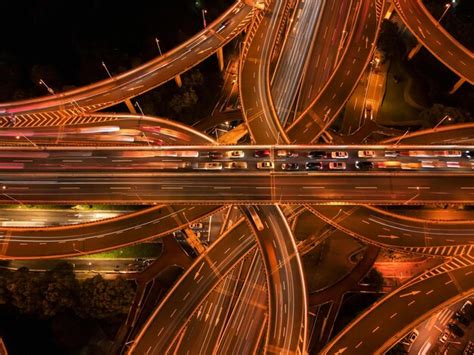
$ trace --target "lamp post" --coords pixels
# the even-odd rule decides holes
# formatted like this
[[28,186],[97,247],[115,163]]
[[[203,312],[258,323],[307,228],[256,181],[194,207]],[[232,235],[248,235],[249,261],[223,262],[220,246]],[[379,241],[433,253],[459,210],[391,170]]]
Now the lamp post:
[[112,78],[112,76],[106,65],[104,61],[101,62],[101,63],[104,68],[106,71],[109,77]]
[[15,202],[19,203],[22,207],[26,208],[26,206],[19,200],[15,198],[4,192],[5,191],[7,190],[7,186],[5,185],[3,185],[2,188],[2,195],[3,195],[8,198]]
[[203,25],[205,29],[207,26],[206,16],[205,15],[207,14],[207,10],[206,9],[202,9],[202,15]]
[[452,119],[449,115],[445,115],[435,126],[435,127],[432,128],[435,129],[439,126],[447,119],[449,120],[447,121],[451,121]]
[[55,94],[54,90],[45,83],[43,79],[40,79],[39,82],[39,84],[44,86],[50,94],[54,95]]
[[34,148],[40,149],[40,147],[35,143],[27,137],[23,135],[18,135],[15,137],[18,141],[19,140],[21,136],[22,137],[24,138],[34,146],[36,147]]
[[445,9],[444,11],[438,20],[438,24],[441,21],[446,14],[447,12],[451,7],[451,3],[446,3],[445,5]]
[[155,41],[157,45],[160,56],[164,55],[162,53],[162,51],[160,45],[159,39],[157,38],[155,38]]

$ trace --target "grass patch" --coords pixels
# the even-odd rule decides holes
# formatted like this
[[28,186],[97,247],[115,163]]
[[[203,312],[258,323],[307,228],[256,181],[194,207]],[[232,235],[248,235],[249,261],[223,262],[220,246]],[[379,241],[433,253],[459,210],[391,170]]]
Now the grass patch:
[[[413,107],[417,104],[421,106],[426,105],[426,100],[423,94],[422,89],[417,79],[409,73],[403,62],[396,58],[391,61],[387,75],[386,90],[379,114],[378,122],[383,125],[392,126],[408,126],[414,124],[420,121],[418,117],[421,107]],[[414,104],[406,101],[405,93],[406,89],[409,97],[414,101]]]
[[80,256],[80,258],[91,259],[103,259],[126,258],[155,258],[161,255],[162,249],[162,243],[155,242],[151,243],[143,243],[131,246],[129,246],[101,253],[92,254],[83,256]]

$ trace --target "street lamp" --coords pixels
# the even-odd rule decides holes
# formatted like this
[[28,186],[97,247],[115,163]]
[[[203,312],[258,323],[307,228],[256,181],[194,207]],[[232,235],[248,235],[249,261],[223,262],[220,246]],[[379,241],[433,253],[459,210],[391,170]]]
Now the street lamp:
[[155,38],[155,41],[157,45],[160,56],[164,55],[162,53],[162,51],[160,45],[159,39],[157,38]]
[[40,147],[35,143],[27,137],[23,135],[18,135],[15,137],[18,141],[19,140],[21,136],[22,137],[24,138],[33,145],[36,147],[34,148],[40,149]]
[[[22,202],[6,193],[5,192],[2,192],[2,196],[3,195],[8,198],[15,202],[19,203],[22,207],[26,208],[26,207]],[[3,184],[2,189],[4,191],[7,189],[7,186],[5,185],[4,186]]]
[[449,9],[451,8],[452,4],[450,3],[446,3],[445,5],[445,9],[444,11],[438,20],[438,24],[446,14]]
[[435,129],[439,126],[447,119],[449,120],[447,121],[451,121],[452,119],[449,115],[445,115],[435,126],[435,127],[432,128]]
[[45,86],[45,87],[49,93],[53,95],[55,94],[54,90],[45,83],[44,80],[40,79],[39,82],[39,84]]
[[206,16],[205,15],[207,14],[207,10],[206,9],[202,9],[202,15],[203,25],[205,29],[207,26]]
[[106,65],[104,61],[101,62],[101,63],[104,68],[106,71],[109,77],[112,78],[112,76]]

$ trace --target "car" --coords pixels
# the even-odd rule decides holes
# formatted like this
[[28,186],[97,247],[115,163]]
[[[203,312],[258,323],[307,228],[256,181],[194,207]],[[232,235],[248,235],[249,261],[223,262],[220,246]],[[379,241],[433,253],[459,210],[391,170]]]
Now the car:
[[191,223],[189,226],[190,229],[202,229],[203,227],[203,223],[199,223],[200,222],[196,223]]
[[373,169],[375,165],[374,164],[373,162],[369,161],[356,161],[355,163],[355,167],[358,169],[362,170],[366,170]]
[[344,159],[348,158],[348,153],[344,151],[335,151],[331,152],[331,158],[340,159]]
[[298,153],[293,151],[287,150],[279,150],[277,151],[277,155],[278,157],[291,158],[298,157]]
[[446,167],[446,163],[444,161],[434,160],[422,160],[421,163],[422,168],[444,168]]
[[462,167],[460,163],[461,162],[453,161],[449,161],[445,163],[448,168],[460,168]]
[[235,162],[228,162],[224,163],[224,168],[227,169],[247,169],[247,162],[239,161]]
[[222,163],[218,162],[205,162],[201,163],[197,163],[197,166],[196,164],[195,169],[206,170],[221,170],[222,168]]
[[262,10],[262,12],[265,8],[265,4],[263,0],[258,0],[256,1],[255,1],[253,6],[259,10]]
[[233,151],[228,151],[225,153],[225,157],[232,158],[243,158],[245,155],[244,151],[240,150],[235,150]]
[[287,171],[292,171],[299,170],[299,164],[297,163],[285,163],[281,164],[281,169]]
[[261,162],[258,162],[257,165],[257,169],[274,169],[274,165],[273,162],[269,161],[265,161]]
[[449,338],[450,334],[451,333],[447,330],[444,330],[440,336],[438,340],[439,340],[439,342],[443,344],[446,343]]
[[373,117],[372,106],[369,104],[367,104],[365,108],[364,118],[370,118],[372,121]]
[[448,327],[451,331],[456,337],[463,337],[465,333],[464,332],[457,324],[453,323],[449,323],[448,326]]
[[393,169],[400,168],[401,166],[401,162],[397,161],[384,161],[380,162],[377,162],[376,164],[377,168],[388,169]]
[[374,157],[376,154],[374,150],[361,150],[363,151],[358,151],[358,157],[363,157],[365,158],[370,157]]
[[219,32],[226,28],[231,21],[231,19],[228,19],[219,24],[216,30],[216,32]]
[[419,334],[419,331],[415,329],[414,329],[403,338],[401,342],[403,344],[409,346],[415,341]]
[[474,151],[470,151],[468,150],[464,152],[464,155],[467,157],[465,158],[472,159],[474,156]]
[[462,156],[462,152],[458,150],[444,150],[442,151],[435,151],[434,154],[435,156],[450,157],[460,157]]
[[323,168],[323,163],[319,161],[317,162],[307,162],[305,165],[305,169],[308,170],[322,170]]
[[326,158],[326,154],[327,155],[325,151],[310,151],[308,154],[308,158],[313,159],[317,159]]
[[223,158],[224,155],[223,152],[219,151],[212,151],[210,152],[209,153],[209,158],[214,159],[219,159]]
[[270,155],[270,150],[266,149],[262,150],[258,150],[254,151],[254,157],[258,158],[262,158],[269,157]]
[[384,154],[385,157],[397,157],[401,154],[400,153],[399,151],[390,150],[386,150]]
[[329,165],[329,169],[334,170],[342,170],[346,169],[346,163],[344,162],[330,162]]
[[409,162],[407,163],[401,163],[401,169],[406,170],[416,170],[421,168],[422,166],[423,165],[419,162]]
[[455,312],[454,316],[453,314],[453,319],[466,326],[466,327],[469,326],[470,322],[470,320],[464,315],[459,312]]

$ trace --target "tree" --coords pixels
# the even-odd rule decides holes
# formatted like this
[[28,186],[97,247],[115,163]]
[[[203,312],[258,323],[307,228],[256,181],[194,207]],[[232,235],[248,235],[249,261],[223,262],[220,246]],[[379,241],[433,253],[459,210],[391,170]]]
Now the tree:
[[100,274],[93,278],[85,280],[80,287],[80,302],[76,311],[82,318],[89,318],[102,319],[127,313],[134,297],[135,291],[133,283],[122,278],[118,278],[114,280],[104,280]]
[[364,281],[370,284],[374,287],[376,291],[381,291],[384,283],[384,279],[382,274],[376,269],[372,268],[365,278]]
[[394,23],[388,20],[383,20],[381,25],[379,37],[378,42],[378,46],[384,53],[385,51],[386,56],[392,58],[392,57],[401,56],[405,51],[405,46],[399,32],[398,26]]
[[468,121],[470,117],[469,113],[456,107],[446,106],[437,103],[428,108],[422,111],[419,116],[424,122],[427,127],[433,127],[437,125],[445,116],[449,116],[450,120],[446,119],[443,123],[445,124],[462,123]]

